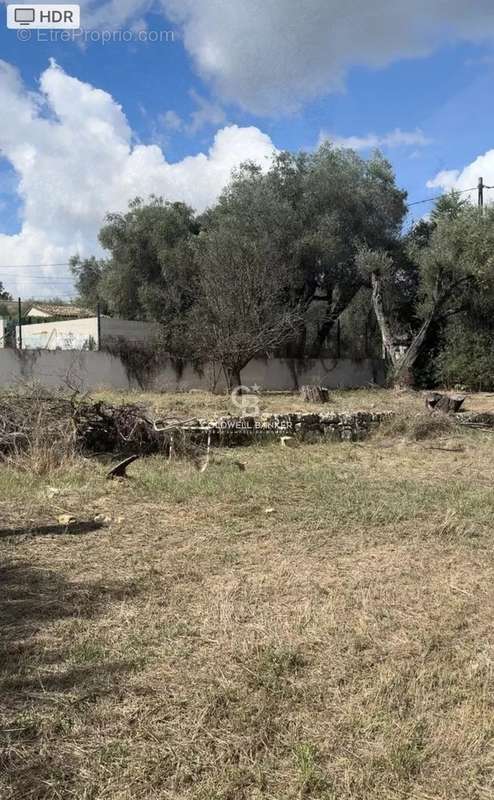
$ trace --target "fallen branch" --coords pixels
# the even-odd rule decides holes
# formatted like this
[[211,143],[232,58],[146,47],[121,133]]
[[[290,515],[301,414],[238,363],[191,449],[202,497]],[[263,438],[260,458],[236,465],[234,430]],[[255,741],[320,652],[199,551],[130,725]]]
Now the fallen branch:
[[126,469],[139,458],[139,455],[132,455],[121,462],[108,472],[107,479],[122,478],[127,478]]

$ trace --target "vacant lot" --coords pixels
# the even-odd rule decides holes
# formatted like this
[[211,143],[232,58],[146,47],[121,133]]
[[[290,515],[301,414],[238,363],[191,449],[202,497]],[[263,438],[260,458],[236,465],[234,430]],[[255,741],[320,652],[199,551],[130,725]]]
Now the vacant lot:
[[[494,795],[494,659],[493,434],[424,424],[420,397],[377,392],[337,394],[333,408],[397,408],[404,421],[362,443],[322,444],[289,449],[274,443],[215,453],[215,461],[203,475],[187,462],[151,458],[132,465],[128,482],[106,482],[104,464],[81,460],[49,475],[34,476],[28,469],[3,468],[0,474],[1,669],[0,674],[0,795],[1,799],[132,800],[281,800],[306,797],[327,800],[408,798],[416,800],[486,800]],[[204,415],[229,408],[225,399],[181,395],[147,398],[168,412]],[[263,399],[266,410],[288,410],[301,405],[294,397]],[[467,408],[494,409],[494,397],[469,398]],[[65,514],[77,520],[68,528],[57,520]]]

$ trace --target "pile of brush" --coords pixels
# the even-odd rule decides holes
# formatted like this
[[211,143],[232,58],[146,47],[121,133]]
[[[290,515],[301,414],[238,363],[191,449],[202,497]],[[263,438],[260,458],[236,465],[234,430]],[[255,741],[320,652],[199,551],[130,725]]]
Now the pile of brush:
[[76,395],[51,392],[39,387],[30,387],[14,392],[7,392],[0,395],[0,458],[5,461],[36,454],[38,459],[42,454],[42,461],[60,462],[75,455],[92,455],[115,454],[124,456],[131,453],[143,455],[161,452],[168,453],[172,447],[178,452],[187,450],[187,445],[184,434],[178,431],[180,421],[156,424],[145,407],[133,404],[115,406],[105,402],[94,402]]
[[117,406],[102,402],[80,402],[74,406],[72,418],[75,432],[75,447],[78,452],[89,454],[116,453],[123,454],[134,452],[144,455],[165,450],[169,444],[170,436],[166,436],[159,431],[154,423],[149,417],[149,412],[143,406],[132,404]]

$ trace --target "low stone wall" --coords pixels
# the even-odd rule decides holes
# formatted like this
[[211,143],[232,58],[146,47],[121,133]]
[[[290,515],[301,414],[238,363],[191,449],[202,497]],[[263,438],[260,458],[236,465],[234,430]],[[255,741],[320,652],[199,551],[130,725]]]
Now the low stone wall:
[[246,439],[271,437],[292,436],[305,442],[314,443],[321,440],[334,441],[356,441],[364,439],[375,429],[395,416],[392,411],[376,412],[358,411],[351,413],[294,413],[279,415],[272,415],[233,417],[221,417],[215,420],[197,419],[184,425],[182,430],[187,431],[211,433],[215,443],[236,443]]

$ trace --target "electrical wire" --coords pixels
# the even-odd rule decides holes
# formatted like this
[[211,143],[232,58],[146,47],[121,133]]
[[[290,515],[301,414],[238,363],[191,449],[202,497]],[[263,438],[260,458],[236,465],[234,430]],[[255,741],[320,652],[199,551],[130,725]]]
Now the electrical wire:
[[[48,264],[6,265],[0,266],[0,273],[6,270],[12,269],[17,270],[37,269],[42,270],[41,278],[51,281],[73,280],[68,275],[67,278],[58,278],[43,274],[45,269],[60,267],[69,267],[71,266],[70,262],[58,262],[60,263]],[[412,201],[406,204],[409,207],[425,203],[433,202],[447,195],[443,193],[441,194],[419,200]],[[474,191],[478,189],[478,186],[473,187],[461,190],[455,190],[457,194],[462,194]],[[494,186],[489,186],[484,184],[483,189],[494,189]]]
[[[443,192],[442,194],[420,200],[414,201],[407,203],[408,207],[420,204],[429,202],[433,202],[447,195]],[[461,194],[477,190],[478,186],[462,190],[455,190],[457,194]],[[490,189],[494,188],[494,187],[484,185],[483,188],[486,189]]]

